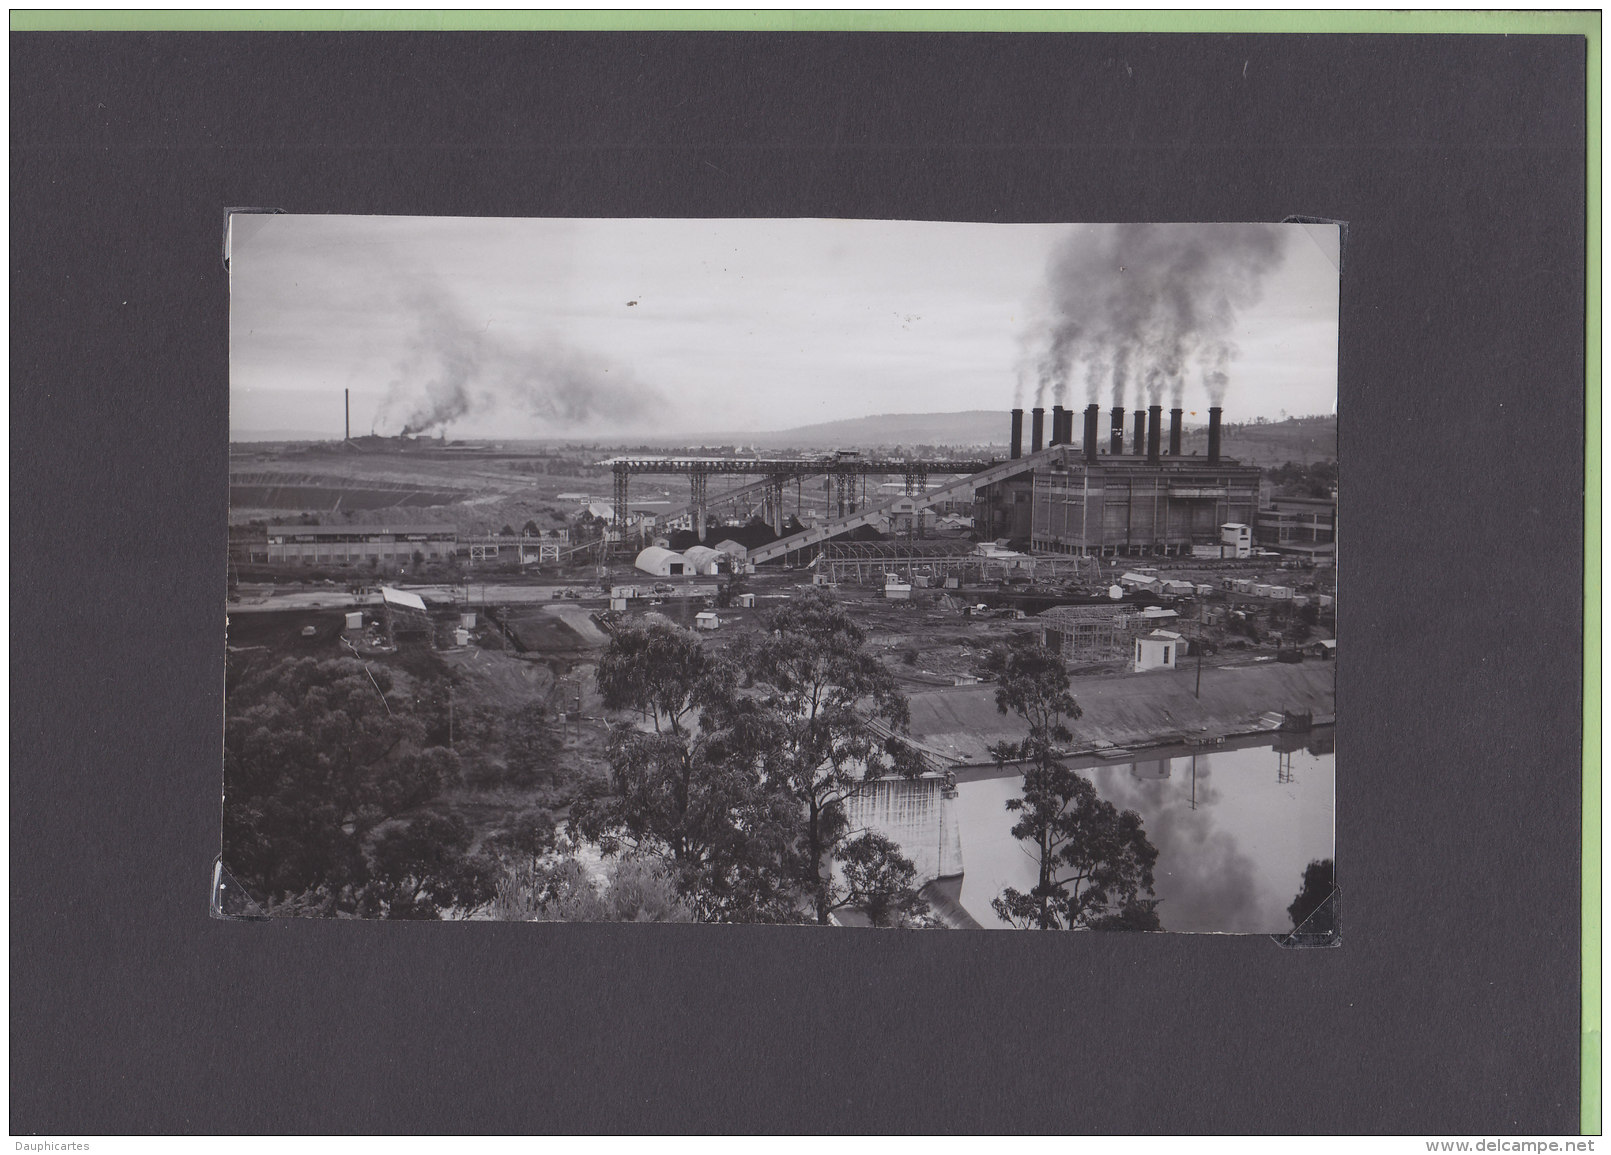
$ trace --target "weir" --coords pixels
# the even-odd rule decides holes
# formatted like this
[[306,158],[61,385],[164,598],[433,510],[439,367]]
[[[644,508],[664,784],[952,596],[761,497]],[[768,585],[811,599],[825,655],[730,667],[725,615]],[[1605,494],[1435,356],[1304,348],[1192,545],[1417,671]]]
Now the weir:
[[961,836],[954,783],[948,775],[929,773],[916,778],[888,777],[870,781],[846,802],[849,829],[875,831],[896,842],[915,867],[914,888],[939,878],[957,877],[963,873]]

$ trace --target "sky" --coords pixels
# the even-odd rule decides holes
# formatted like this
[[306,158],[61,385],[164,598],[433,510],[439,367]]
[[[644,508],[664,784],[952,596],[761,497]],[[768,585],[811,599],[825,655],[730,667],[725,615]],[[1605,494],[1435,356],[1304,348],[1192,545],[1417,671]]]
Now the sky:
[[[343,389],[351,389],[352,434],[424,429],[454,437],[614,437],[764,431],[877,414],[943,412],[1031,405],[1048,362],[1095,354],[1105,317],[1143,313],[1166,330],[1186,316],[1215,332],[1174,341],[1182,405],[1197,414],[1212,402],[1191,351],[1213,349],[1221,368],[1227,421],[1336,411],[1338,236],[1335,226],[1019,225],[807,219],[545,219],[236,215],[231,230],[231,435],[284,432],[341,437]],[[1191,294],[1217,291],[1210,275],[1249,235],[1263,253],[1216,305]],[[1091,374],[1077,366],[1069,377],[1067,403],[1082,408]],[[1143,404],[1132,385],[1126,403]]]

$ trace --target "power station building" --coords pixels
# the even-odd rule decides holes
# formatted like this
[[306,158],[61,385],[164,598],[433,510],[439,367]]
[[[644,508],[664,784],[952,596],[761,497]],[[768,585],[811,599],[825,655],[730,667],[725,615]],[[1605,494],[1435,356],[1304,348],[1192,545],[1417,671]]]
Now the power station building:
[[[1261,470],[1221,455],[1221,409],[1209,409],[1208,452],[1204,456],[1181,454],[1183,409],[1173,409],[1165,449],[1161,405],[1134,411],[1132,436],[1126,437],[1126,410],[1111,409],[1108,438],[1099,438],[1100,407],[1093,405],[1084,410],[1083,442],[1076,448],[1071,434],[1076,411],[1054,407],[1046,451],[1034,469],[981,489],[976,493],[975,526],[982,537],[1027,540],[1034,552],[1102,556],[1188,555],[1194,546],[1218,546],[1223,524],[1255,522],[1259,504]],[[1030,453],[1043,453],[1044,413],[1034,409]],[[1013,457],[1022,457],[1022,410],[1013,411]]]

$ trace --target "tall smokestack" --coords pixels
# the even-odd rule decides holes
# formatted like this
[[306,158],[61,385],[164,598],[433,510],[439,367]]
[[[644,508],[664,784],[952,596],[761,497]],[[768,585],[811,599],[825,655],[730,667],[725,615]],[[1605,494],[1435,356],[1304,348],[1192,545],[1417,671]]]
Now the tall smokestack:
[[1209,408],[1208,447],[1208,464],[1213,465],[1219,464],[1221,447],[1221,428],[1222,408],[1217,406]]
[[1146,410],[1136,408],[1133,412],[1133,454],[1139,457],[1145,453],[1145,434]]
[[1124,438],[1125,412],[1122,406],[1116,406],[1110,412],[1110,453],[1116,455],[1123,454]]
[[1162,416],[1162,405],[1151,405],[1148,409],[1147,456],[1149,464],[1160,464],[1160,451]]
[[344,440],[350,440],[350,389],[344,389]]
[[1174,456],[1181,455],[1183,410],[1179,407],[1170,409],[1169,455]]
[[1076,411],[1071,407],[1065,411],[1064,418],[1064,425],[1063,444],[1073,444],[1073,424]]
[[1098,455],[1098,430],[1100,414],[1100,406],[1091,403],[1084,411],[1083,446],[1085,460],[1090,464],[1096,464]]
[[1063,428],[1064,406],[1060,404],[1053,405],[1050,433],[1048,444],[1054,446],[1063,443]]
[[1031,452],[1039,452],[1043,446],[1044,420],[1045,412],[1042,407],[1034,407],[1031,412],[1032,417]]
[[1022,440],[1024,412],[1022,408],[1013,408],[1011,412],[1011,458],[1016,459],[1022,457]]

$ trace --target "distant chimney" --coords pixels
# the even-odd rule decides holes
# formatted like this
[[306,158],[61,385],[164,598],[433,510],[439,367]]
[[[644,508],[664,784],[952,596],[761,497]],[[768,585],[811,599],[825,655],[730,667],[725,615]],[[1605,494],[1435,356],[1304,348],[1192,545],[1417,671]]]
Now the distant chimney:
[[1063,444],[1073,444],[1073,423],[1075,411],[1071,406],[1064,412],[1064,423]]
[[1110,412],[1110,454],[1119,455],[1123,453],[1124,441],[1125,411],[1122,406],[1115,406]]
[[1222,408],[1217,406],[1209,409],[1208,445],[1207,456],[1208,464],[1217,465],[1220,459],[1221,445],[1221,428]]
[[1060,404],[1054,404],[1052,411],[1052,419],[1048,444],[1055,446],[1063,442],[1063,430],[1064,406]]
[[1181,455],[1183,410],[1179,408],[1171,408],[1170,413],[1169,453],[1172,457]]
[[1146,410],[1136,408],[1133,412],[1133,454],[1139,457],[1145,453],[1145,436]]
[[344,389],[344,440],[350,440],[350,389]]
[[1085,460],[1090,464],[1096,464],[1098,455],[1098,430],[1100,414],[1100,407],[1096,404],[1089,404],[1084,412],[1083,447]]
[[1160,450],[1162,415],[1162,405],[1151,405],[1148,409],[1147,456],[1149,464],[1160,464]]
[[1043,446],[1044,420],[1045,412],[1042,407],[1034,407],[1032,414],[1031,452],[1039,452]]
[[1022,408],[1013,408],[1011,412],[1011,458],[1016,459],[1022,457],[1022,440],[1024,412]]

